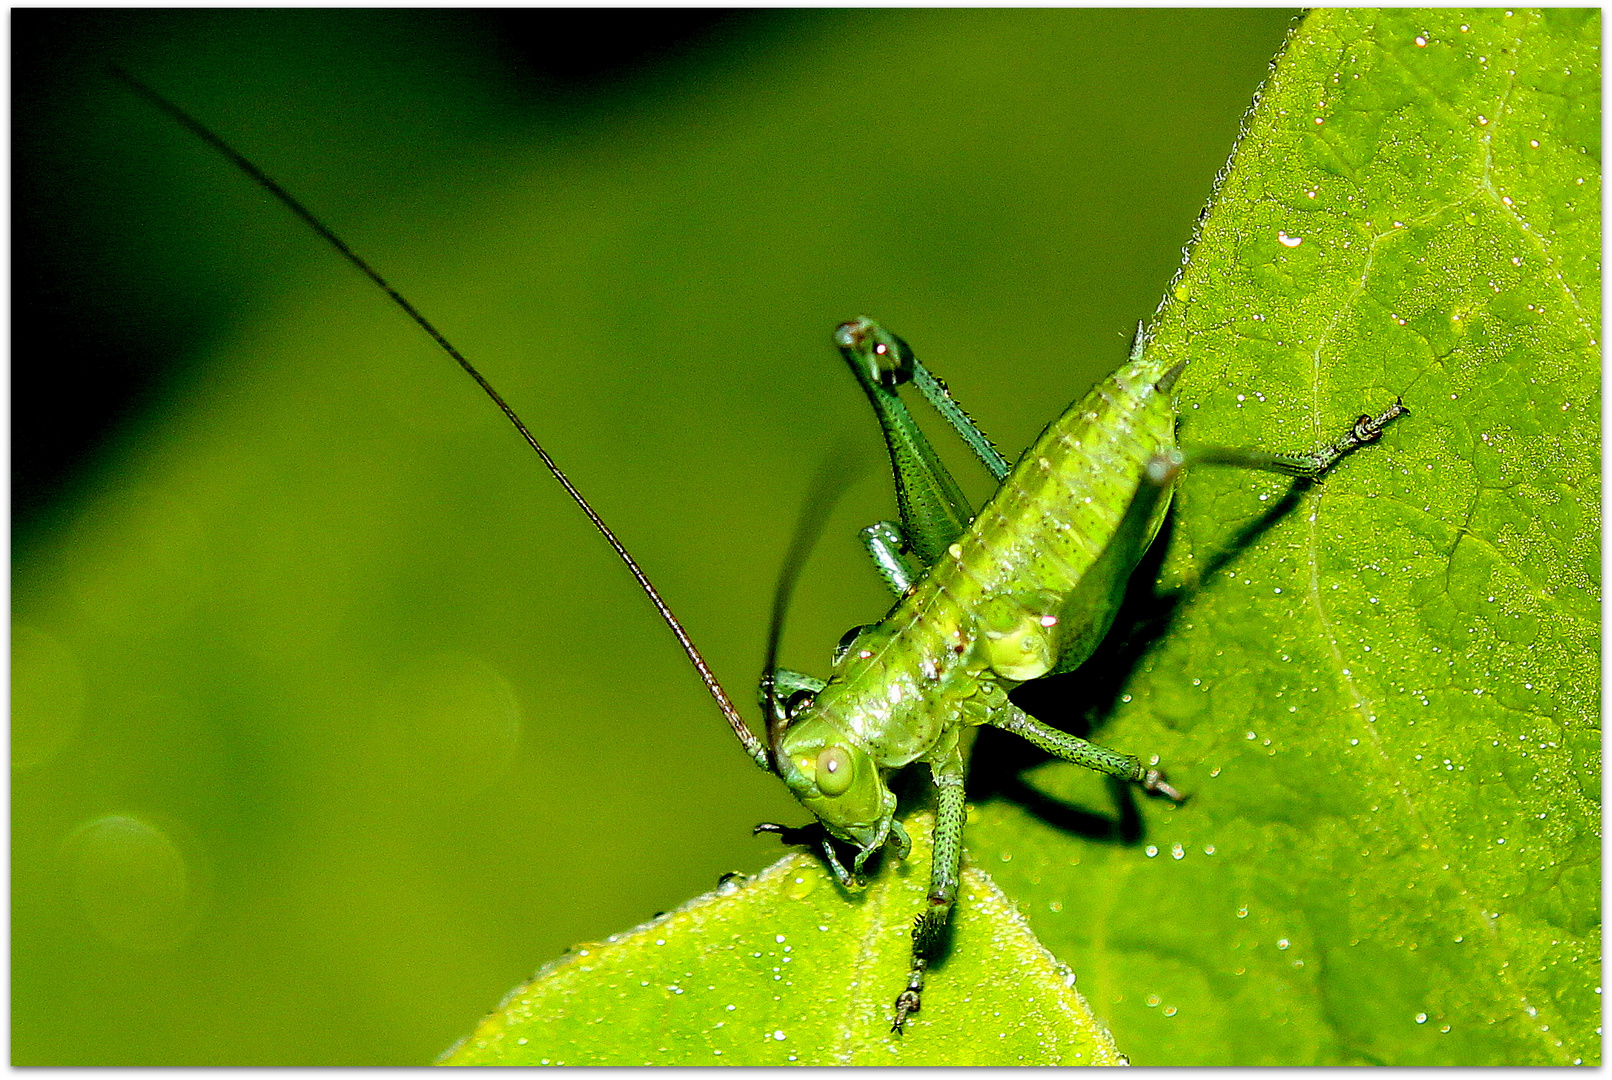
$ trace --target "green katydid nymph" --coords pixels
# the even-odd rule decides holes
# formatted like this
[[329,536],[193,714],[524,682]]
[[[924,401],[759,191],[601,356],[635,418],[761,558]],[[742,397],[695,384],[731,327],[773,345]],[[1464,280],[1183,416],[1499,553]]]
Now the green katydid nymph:
[[[1333,444],[1308,454],[1277,454],[1232,448],[1176,446],[1172,389],[1183,368],[1149,357],[1140,329],[1129,361],[1052,423],[1012,469],[902,340],[865,317],[839,326],[834,337],[880,417],[895,474],[902,524],[883,522],[864,530],[864,542],[899,600],[883,621],[848,634],[827,682],[790,672],[765,672],[762,685],[772,766],[822,825],[824,857],[841,881],[849,881],[871,854],[887,844],[899,858],[908,850],[886,777],[916,760],[929,765],[938,798],[928,906],[915,917],[910,978],[894,1004],[893,1031],[919,1010],[926,969],[948,920],[960,880],[967,730],[989,724],[1020,736],[1053,756],[1135,783],[1148,793],[1182,801],[1161,773],[1131,756],[1067,734],[1028,715],[1008,700],[1011,689],[1042,676],[1075,670],[1089,658],[1114,622],[1130,576],[1164,521],[1174,481],[1188,463],[1213,463],[1318,479],[1348,452],[1378,438],[1385,425],[1407,410],[1397,400],[1378,416],[1363,415]],[[895,393],[907,381],[916,385],[1001,483],[976,516]],[[835,841],[857,851],[849,873],[834,853]],[[777,686],[792,691],[780,704]]]
[[[839,325],[833,339],[871,402],[885,436],[894,472],[900,522],[879,522],[863,531],[864,544],[897,599],[882,621],[853,629],[841,642],[827,680],[776,667],[777,618],[760,687],[764,736],[746,723],[682,626],[628,551],[502,397],[429,321],[297,200],[200,122],[121,71],[126,84],[208,143],[278,199],[379,287],[478,383],[614,549],[679,641],[745,751],[758,766],[778,776],[816,820],[804,830],[769,824],[756,827],[817,848],[840,883],[853,887],[876,852],[905,858],[911,844],[897,817],[892,775],[918,761],[927,766],[936,790],[934,853],[927,901],[914,918],[910,975],[894,993],[890,1027],[897,1034],[921,1007],[925,973],[943,938],[960,881],[968,754],[974,729],[986,724],[1014,733],[1054,756],[1136,784],[1149,794],[1182,801],[1163,774],[1135,757],[1067,734],[1022,712],[1008,694],[1027,681],[1076,669],[1090,657],[1113,623],[1129,579],[1163,523],[1178,475],[1194,464],[1218,464],[1317,479],[1407,410],[1398,400],[1376,415],[1363,415],[1332,444],[1304,455],[1177,445],[1173,388],[1185,365],[1159,359],[1139,332],[1129,360],[1055,421],[1011,467],[902,340],[865,316]],[[924,437],[898,393],[914,385],[983,463],[1000,486],[977,514]]]

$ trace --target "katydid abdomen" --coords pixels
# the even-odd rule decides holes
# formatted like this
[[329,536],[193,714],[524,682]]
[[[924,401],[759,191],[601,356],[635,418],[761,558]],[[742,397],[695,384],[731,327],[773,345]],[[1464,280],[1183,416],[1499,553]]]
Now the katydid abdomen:
[[[1085,659],[1107,630],[1113,611],[1098,625],[1078,625],[1064,614],[1064,605],[1114,539],[1148,461],[1174,448],[1173,372],[1141,357],[1103,381],[1044,430],[965,531],[881,623],[862,632],[816,700],[819,711],[835,713],[840,727],[864,741],[881,767],[896,768],[927,756],[943,733],[955,723],[977,725],[1005,703],[1005,692],[1058,666],[1073,667]],[[1139,555],[1157,530],[1169,503],[1167,487],[1145,518],[1144,535],[1132,554]],[[1136,561],[1115,568],[1122,583]]]

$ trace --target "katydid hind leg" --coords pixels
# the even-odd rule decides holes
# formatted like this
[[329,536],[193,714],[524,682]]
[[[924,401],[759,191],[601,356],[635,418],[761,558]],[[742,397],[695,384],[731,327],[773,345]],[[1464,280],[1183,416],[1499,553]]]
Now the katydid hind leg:
[[1011,466],[977,424],[952,397],[945,383],[932,374],[915,356],[912,361],[913,383],[928,402],[950,425],[956,433],[975,454],[997,482],[1001,482],[1007,476]]
[[892,466],[903,530],[910,546],[924,566],[932,566],[968,526],[974,510],[919,428],[894,387],[912,378],[912,355],[905,343],[866,317],[840,325],[834,339],[872,406],[883,432]]
[[[1009,474],[1010,464],[950,393],[946,385],[919,361],[906,342],[865,316],[839,326],[835,341],[876,411],[892,463],[905,536],[924,566],[932,565],[968,524],[974,513],[947,469],[940,461],[900,397],[897,388],[911,382],[999,483]],[[884,575],[878,551],[873,554]]]

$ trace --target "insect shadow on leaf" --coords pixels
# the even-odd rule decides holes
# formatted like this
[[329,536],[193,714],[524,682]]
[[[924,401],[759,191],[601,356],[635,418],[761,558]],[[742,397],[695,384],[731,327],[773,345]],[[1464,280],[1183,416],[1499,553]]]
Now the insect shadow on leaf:
[[[1282,496],[1236,533],[1208,562],[1195,580],[1160,592],[1156,583],[1176,525],[1177,513],[1173,506],[1150,549],[1137,566],[1108,635],[1081,669],[1029,682],[1012,692],[1009,700],[1029,714],[1076,737],[1090,739],[1115,712],[1126,687],[1151,650],[1168,636],[1181,610],[1221,572],[1303,502],[1304,495],[1320,481],[1301,476],[1294,479]],[[1134,786],[1110,777],[1106,786],[1112,804],[1108,812],[1076,805],[1038,789],[1024,774],[1056,757],[992,727],[982,730],[969,766],[968,789],[971,799],[982,802],[995,798],[1014,803],[1049,826],[1093,842],[1137,846],[1146,838]]]

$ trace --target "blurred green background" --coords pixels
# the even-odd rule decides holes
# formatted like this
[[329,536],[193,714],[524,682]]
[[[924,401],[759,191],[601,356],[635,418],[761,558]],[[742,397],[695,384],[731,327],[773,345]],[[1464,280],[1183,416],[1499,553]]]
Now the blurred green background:
[[742,706],[750,701],[773,582],[811,472],[840,445],[865,460],[805,573],[782,659],[821,672],[838,635],[887,606],[853,531],[893,511],[876,426],[827,339],[835,322],[865,311],[903,334],[1011,456],[1123,355],[1135,323],[1155,308],[1291,16],[1283,11],[939,11],[709,13],[691,25],[644,13],[299,11],[14,12],[15,229],[12,886],[12,1059],[15,1064],[414,1064],[427,1062],[563,947],[621,930],[778,855],[752,823],[803,818],[781,785],[747,763],[665,631],[608,550],[471,384],[367,284],[216,156],[107,77],[108,63],[124,65],[202,117],[320,213],[480,363],[642,560]]

